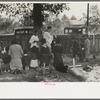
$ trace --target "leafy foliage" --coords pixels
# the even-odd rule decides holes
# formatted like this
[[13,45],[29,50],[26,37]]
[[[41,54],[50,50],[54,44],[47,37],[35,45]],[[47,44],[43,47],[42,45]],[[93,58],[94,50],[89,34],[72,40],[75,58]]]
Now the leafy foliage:
[[99,25],[100,23],[100,11],[98,7],[98,5],[92,5],[90,9],[90,23],[94,25]]
[[[89,14],[89,30],[91,31],[95,31],[96,32],[98,28],[98,25],[100,25],[100,10],[97,4],[92,4],[94,5],[90,5]],[[84,12],[83,14],[83,19],[86,20],[87,20],[87,16]]]
[[19,20],[22,26],[33,26],[34,24],[33,20],[30,14],[28,13],[27,13],[23,16],[22,16],[20,20]]
[[64,34],[64,29],[65,27],[70,25],[70,22],[67,16],[65,15],[63,15],[61,19],[57,18],[55,20],[51,21],[46,21],[46,25],[44,26],[49,26],[49,24],[52,28],[52,34],[56,36],[56,35],[60,35]]
[[31,6],[32,8],[32,3],[0,3],[0,12],[3,13],[1,12],[6,12],[6,15],[13,16],[15,16],[19,14],[19,15],[23,15],[27,13],[27,12],[31,12],[32,11]]
[[14,28],[19,26],[19,23],[15,22],[14,23],[14,19],[10,19],[8,16],[8,18],[4,18],[0,17],[0,31],[1,35],[3,33],[12,33]]
[[69,10],[69,8],[66,3],[51,3],[53,4],[47,3],[41,3],[43,4],[37,3],[38,4],[34,3],[36,4],[30,3],[0,3],[0,9],[1,13],[5,11],[7,15],[9,14],[11,16],[15,16],[19,14],[19,15],[23,15],[23,16],[27,14],[25,13],[30,13],[30,17],[33,18],[34,22],[34,25],[37,26],[37,25],[41,27],[42,26],[42,22],[43,22],[45,18],[44,19],[45,15],[44,11],[52,12],[53,13],[57,15],[61,12],[63,12],[64,9]]
[[[63,12],[65,10],[69,10],[68,4],[64,3],[0,3],[0,12],[3,13],[5,12],[7,16],[8,14],[11,17],[21,16],[21,18],[19,22],[22,23],[23,26],[30,26],[34,25],[34,29],[35,27],[38,31],[38,35],[40,39],[41,38],[41,34],[42,34],[41,28],[43,27],[43,23],[51,17],[52,20],[52,16],[50,15],[55,15],[57,17],[60,12]],[[63,27],[61,27],[62,22],[61,24],[60,21],[58,19],[54,21],[54,23],[51,22],[51,24],[54,28],[53,29],[53,33],[57,34],[59,33],[60,35],[61,31],[60,29],[62,28],[63,31]]]
[[46,3],[47,4],[43,4],[43,10],[52,12],[53,13],[57,15],[61,12],[63,12],[63,10],[70,10],[70,9],[66,3],[56,3],[52,4]]

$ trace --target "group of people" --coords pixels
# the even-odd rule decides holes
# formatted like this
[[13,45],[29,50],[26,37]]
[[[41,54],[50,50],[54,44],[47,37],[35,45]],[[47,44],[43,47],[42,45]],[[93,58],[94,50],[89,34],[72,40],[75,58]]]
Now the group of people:
[[31,38],[29,42],[31,45],[31,54],[32,58],[31,56],[30,68],[35,68],[39,66],[45,67],[47,66],[49,67],[53,65],[55,69],[62,72],[66,72],[67,70],[67,66],[64,66],[62,58],[62,53],[63,49],[61,48],[63,48],[61,44],[59,39],[55,38],[51,33],[51,28],[53,28],[49,26],[47,29],[47,31],[43,33],[42,39],[40,41],[39,39],[37,34],[38,34],[36,29],[35,32],[33,36]]
[[17,44],[17,42],[15,38],[14,38],[11,43],[11,46],[10,47],[5,49],[4,48],[3,52],[1,48],[0,53],[0,70],[1,74],[3,71],[7,72],[11,72],[12,70],[12,74],[13,73],[17,71],[21,72],[18,70],[22,70],[22,65],[23,67],[22,63],[23,51],[21,46]]
[[[52,34],[51,36],[51,32],[50,32],[52,27],[49,26],[47,29],[47,31],[43,33],[42,37],[40,40],[38,36],[38,31],[36,30],[34,30],[34,34],[31,37],[29,41],[30,45],[30,53],[27,52],[29,51],[23,51],[22,47],[18,44],[17,45],[17,41],[16,38],[13,39],[11,43],[11,45],[8,49],[7,47],[4,53],[3,51],[3,55],[1,51],[0,54],[0,59],[1,63],[0,68],[2,73],[3,69],[4,71],[8,71],[14,73],[21,73],[21,70],[38,69],[36,68],[41,67],[47,67],[54,66],[55,69],[62,72],[66,72],[68,66],[64,66],[62,58],[62,45],[60,44],[60,40],[55,38]],[[2,61],[3,63],[3,65],[2,65]],[[3,66],[4,66],[5,67],[1,67]]]
[[[51,28],[53,28],[49,26],[47,29],[47,31],[42,34],[42,38],[40,39],[38,36],[38,31],[36,30],[34,30],[34,32],[29,41],[30,45],[30,53],[27,52],[29,51],[23,51],[22,47],[18,44],[17,45],[17,40],[15,38],[13,39],[10,47],[5,50],[7,52],[3,52],[3,55],[0,47],[0,68],[2,73],[3,68],[1,67],[4,66],[4,71],[11,71],[13,73],[17,73],[15,72],[21,73],[21,69],[22,70],[36,69],[35,70],[39,67],[48,67],[53,66],[57,71],[64,72],[66,73],[68,68],[67,64],[66,67],[63,62],[62,56],[63,48],[61,44],[61,40],[58,38],[54,37],[51,33]],[[78,56],[81,61],[84,60],[88,61],[89,60],[90,50],[90,39],[89,41],[88,37],[87,35],[84,43],[78,41],[78,39],[76,38],[73,39],[73,58],[76,58]],[[2,64],[3,61],[3,65]]]
[[[85,35],[85,38],[81,37],[82,38],[76,38],[78,37],[74,38],[73,43],[73,58],[77,58],[78,56],[80,62],[81,61],[89,61],[90,51],[90,44],[91,46],[90,41],[88,35]],[[79,39],[80,39],[80,40],[79,41]]]

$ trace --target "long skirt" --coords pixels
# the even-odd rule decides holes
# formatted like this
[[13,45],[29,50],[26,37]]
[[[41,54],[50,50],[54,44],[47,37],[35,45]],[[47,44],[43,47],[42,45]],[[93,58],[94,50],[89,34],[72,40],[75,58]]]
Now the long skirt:
[[22,62],[20,58],[16,59],[11,59],[10,66],[11,70],[13,70],[17,69],[22,70]]
[[62,72],[66,72],[67,71],[67,67],[65,66],[64,65],[62,58],[62,57],[61,53],[55,53],[54,56],[54,66],[56,70]]
[[39,66],[39,61],[38,63],[39,55],[39,48],[38,48],[35,46],[34,45],[31,49],[31,57],[30,66],[31,68],[35,68]]
[[39,48],[35,47],[34,45],[31,49],[31,59],[39,59]]
[[35,60],[31,60],[30,65],[30,67],[34,68],[38,67],[38,60],[36,58]]
[[42,54],[41,57],[41,63],[42,67],[44,63],[47,67],[49,64],[50,59],[49,54]]

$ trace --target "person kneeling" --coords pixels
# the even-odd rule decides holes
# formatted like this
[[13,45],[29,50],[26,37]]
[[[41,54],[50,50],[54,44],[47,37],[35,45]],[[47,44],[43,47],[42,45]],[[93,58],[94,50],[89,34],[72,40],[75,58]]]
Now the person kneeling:
[[54,66],[57,71],[64,72],[66,73],[68,68],[67,64],[65,67],[64,65],[62,57],[62,54],[63,48],[61,44],[59,39],[57,38],[55,42],[52,46],[52,51],[54,55]]

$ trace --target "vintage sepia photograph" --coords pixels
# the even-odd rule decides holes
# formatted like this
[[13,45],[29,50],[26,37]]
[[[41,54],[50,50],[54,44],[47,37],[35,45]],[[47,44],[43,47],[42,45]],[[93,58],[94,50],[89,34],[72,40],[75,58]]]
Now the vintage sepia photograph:
[[26,3],[19,2],[15,3],[11,2],[4,2],[6,3],[1,2],[0,5],[0,82],[47,82],[45,85],[49,84],[48,82],[100,82],[100,3],[80,2],[81,3],[75,2],[69,2],[49,3],[51,2],[43,3],[38,3],[24,2]]

